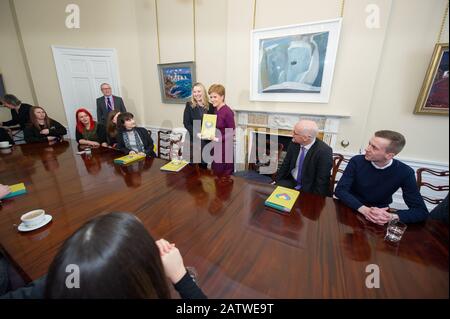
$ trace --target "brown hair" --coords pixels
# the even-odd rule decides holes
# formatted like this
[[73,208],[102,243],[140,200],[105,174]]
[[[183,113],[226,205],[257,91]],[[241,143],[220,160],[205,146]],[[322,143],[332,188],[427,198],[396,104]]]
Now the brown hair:
[[36,109],[40,109],[44,111],[45,114],[44,123],[45,128],[50,128],[50,119],[47,114],[43,107],[37,106],[32,106],[30,110],[30,119],[31,125],[35,127],[40,130],[42,130],[41,129],[38,122],[34,112]]
[[[50,266],[46,281],[45,298],[74,298],[78,299],[93,298],[121,299],[128,298],[138,299],[157,298],[170,298],[170,293],[162,263],[159,250],[154,240],[140,221],[134,215],[127,213],[116,212],[97,217],[86,223],[69,238],[65,242]],[[77,265],[79,272],[79,288],[71,289],[65,285],[69,274],[66,269],[68,265]]]
[[[202,91],[203,99],[203,101],[202,101],[204,105],[202,106],[204,109],[208,109],[209,105],[209,99],[208,94],[205,87],[202,83],[198,82],[196,82],[192,87],[192,91],[193,91],[195,87],[200,87]],[[198,106],[193,94],[192,93],[191,100],[191,105],[193,108],[197,106]]]
[[214,84],[209,87],[208,94],[216,93],[217,94],[224,97],[225,99],[225,87],[223,85],[219,84]]
[[401,152],[406,143],[405,137],[401,134],[397,132],[389,130],[382,130],[375,132],[374,136],[390,140],[390,144],[386,148],[386,152],[388,153],[392,153],[397,154]]
[[116,125],[118,130],[123,131],[125,131],[126,130],[125,125],[125,121],[129,120],[134,118],[134,115],[132,113],[128,112],[124,112],[119,115],[117,119],[117,123]]
[[112,120],[113,120],[114,116],[120,112],[116,110],[112,110],[114,111],[109,112],[108,117],[107,115],[106,128],[107,134],[111,137],[115,137],[117,134],[117,124],[114,124]]

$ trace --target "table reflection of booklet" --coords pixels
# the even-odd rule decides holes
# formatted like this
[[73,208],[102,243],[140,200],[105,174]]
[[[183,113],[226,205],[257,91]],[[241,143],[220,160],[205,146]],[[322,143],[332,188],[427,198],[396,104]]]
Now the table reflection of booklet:
[[187,161],[180,161],[176,162],[172,161],[168,163],[160,168],[160,170],[166,171],[177,172],[184,168],[188,163]]
[[217,115],[213,114],[204,114],[203,116],[201,133],[201,137],[202,139],[213,140],[215,137],[216,125],[217,119]]
[[147,156],[143,155],[135,154],[130,154],[128,155],[127,155],[114,159],[114,163],[125,165],[134,162],[138,160],[143,159]]
[[295,190],[279,186],[276,188],[265,202],[266,206],[270,207],[282,212],[289,213],[294,205],[300,193],[300,192]]
[[16,196],[24,194],[27,192],[24,183],[21,183],[12,185],[9,186],[10,190],[10,193],[2,198],[3,199],[11,198]]

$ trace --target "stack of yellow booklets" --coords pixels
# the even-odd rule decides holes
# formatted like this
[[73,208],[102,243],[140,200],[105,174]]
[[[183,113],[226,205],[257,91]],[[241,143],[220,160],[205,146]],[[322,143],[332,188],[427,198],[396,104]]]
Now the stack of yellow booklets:
[[16,196],[24,194],[27,192],[25,187],[24,183],[17,183],[19,184],[10,185],[9,187],[11,192],[7,195],[2,198],[4,199],[11,198]]
[[170,162],[160,168],[161,170],[165,171],[178,172],[185,167],[188,163],[187,161],[178,161],[178,163],[176,163],[173,161]]
[[265,205],[280,211],[289,213],[296,201],[300,193],[300,192],[293,189],[286,188],[284,187],[278,186],[272,193],[269,197],[265,202]]
[[143,159],[147,156],[144,155],[132,154],[130,155],[126,155],[119,158],[114,159],[114,163],[125,165],[134,162],[138,160]]
[[201,134],[201,138],[204,139],[213,140],[215,137],[216,124],[217,120],[217,115],[213,114],[204,114],[203,116]]

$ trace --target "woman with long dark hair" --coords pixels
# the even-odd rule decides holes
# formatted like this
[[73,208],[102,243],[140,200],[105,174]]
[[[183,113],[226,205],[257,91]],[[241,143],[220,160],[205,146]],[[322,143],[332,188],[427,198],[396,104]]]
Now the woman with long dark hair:
[[[65,242],[50,266],[46,280],[45,297],[50,298],[135,298],[171,298],[166,276],[168,277],[182,298],[207,298],[187,272],[179,251],[174,245],[163,239],[155,242],[142,223],[133,215],[125,213],[111,213],[97,217],[87,223],[83,226]],[[69,265],[81,274],[75,289],[67,286],[68,273],[66,272]]]
[[38,106],[33,106],[30,111],[30,124],[28,124],[24,131],[24,138],[27,143],[36,142],[41,142],[58,140],[62,139],[63,136],[67,134],[67,129],[54,119],[49,118],[46,112],[42,107]]
[[117,136],[118,132],[117,127],[117,118],[122,113],[116,110],[112,110],[114,111],[109,112],[106,122],[106,142],[102,143],[102,146],[112,148],[116,148],[117,146]]

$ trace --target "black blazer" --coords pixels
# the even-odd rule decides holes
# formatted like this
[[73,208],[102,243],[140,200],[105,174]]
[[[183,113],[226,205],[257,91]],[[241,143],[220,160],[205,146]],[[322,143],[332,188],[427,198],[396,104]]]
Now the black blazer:
[[212,104],[209,104],[207,112],[201,111],[203,110],[199,107],[192,107],[192,102],[187,102],[185,108],[183,116],[183,124],[187,131],[189,132],[191,141],[197,133],[201,133],[199,132],[193,132],[193,126],[194,120],[198,120],[202,121],[203,115],[204,114],[215,114],[215,110]]
[[[317,138],[315,142],[308,151],[304,160],[302,171],[302,191],[316,194],[324,196],[331,196],[330,187],[330,176],[333,163],[332,154],[332,149],[327,144]],[[295,168],[300,149],[300,145],[296,143],[291,142],[288,147],[286,156],[277,174],[276,182],[285,179],[293,179],[291,171]]]
[[3,121],[3,126],[13,126],[20,125],[22,131],[23,130],[25,129],[26,125],[30,123],[30,111],[32,107],[32,106],[28,104],[22,103],[20,107],[18,113],[17,111],[12,109],[10,110],[12,118],[11,120],[4,122]]
[[[147,130],[147,129],[140,127],[136,127],[135,129],[139,135],[144,146],[146,155],[152,157],[156,157],[156,154],[154,152],[153,147],[154,149],[154,144],[150,134]],[[128,154],[131,150],[126,147],[124,142],[123,135],[127,131],[119,131],[117,135],[117,149],[126,154]]]
[[52,119],[50,119],[49,135],[44,135],[40,133],[40,129],[39,129],[34,126],[30,124],[25,128],[24,133],[24,138],[27,143],[36,142],[41,142],[48,141],[47,136],[53,136],[59,138],[61,138],[68,133],[65,127],[63,126],[58,122]]
[[[109,112],[105,101],[105,96],[104,96],[97,98],[96,102],[97,104],[97,121],[105,126],[106,126],[107,116]],[[121,97],[115,96],[113,94],[114,109],[122,113],[127,112],[123,101]]]

